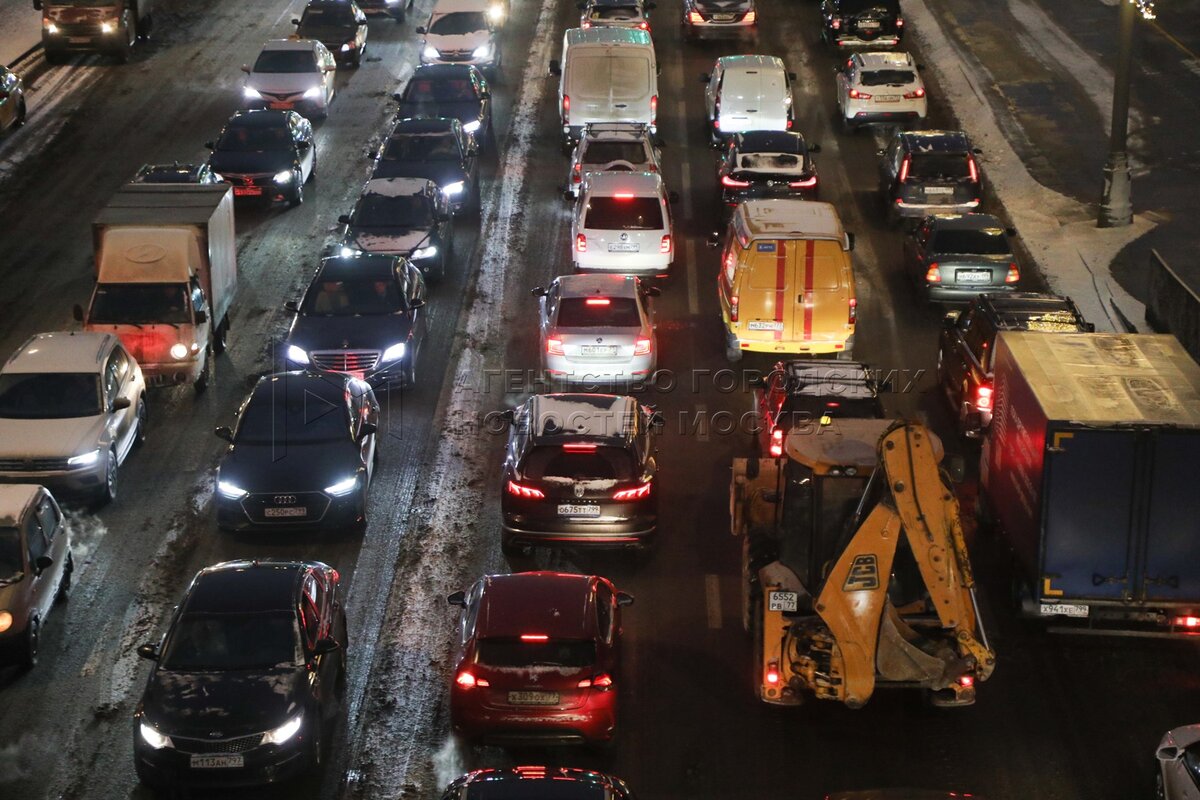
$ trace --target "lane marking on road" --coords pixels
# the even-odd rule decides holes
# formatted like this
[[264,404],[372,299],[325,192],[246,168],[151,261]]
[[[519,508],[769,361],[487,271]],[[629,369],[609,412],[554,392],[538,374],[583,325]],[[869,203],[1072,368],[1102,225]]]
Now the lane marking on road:
[[694,240],[688,239],[685,243],[686,273],[688,287],[688,306],[689,314],[694,316],[699,314],[698,272],[696,262],[696,248]]
[[705,574],[705,581],[706,605],[707,623],[710,630],[719,630],[722,626],[722,616],[720,594],[719,576],[715,574]]
[[684,217],[690,221],[693,217],[693,203],[690,173],[690,163],[685,159],[681,165],[682,170],[681,177],[681,194]]
[[697,436],[697,441],[703,443],[707,443],[709,439],[707,408],[706,404],[697,404],[695,407],[695,417]]

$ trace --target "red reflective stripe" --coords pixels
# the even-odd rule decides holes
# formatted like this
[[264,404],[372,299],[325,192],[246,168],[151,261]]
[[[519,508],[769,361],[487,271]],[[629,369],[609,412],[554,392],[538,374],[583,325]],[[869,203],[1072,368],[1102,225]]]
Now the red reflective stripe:
[[803,335],[805,340],[812,339],[813,315],[814,258],[815,244],[814,240],[810,239],[806,241],[804,295],[804,316]]
[[[776,295],[775,300],[775,322],[783,324],[784,318],[783,314],[786,301],[786,246],[784,240],[778,240],[776,245],[777,253]],[[774,334],[775,341],[781,341],[783,337],[782,325],[777,325]]]

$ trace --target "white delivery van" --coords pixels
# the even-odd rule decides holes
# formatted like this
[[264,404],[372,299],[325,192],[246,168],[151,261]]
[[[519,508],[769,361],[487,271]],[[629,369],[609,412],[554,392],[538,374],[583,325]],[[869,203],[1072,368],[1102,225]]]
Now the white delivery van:
[[653,44],[649,33],[645,30],[608,27],[568,29],[565,34],[561,61],[550,61],[550,72],[559,76],[559,109],[564,150],[569,153],[586,124],[596,122],[634,122],[648,125],[651,133],[655,133],[658,98],[657,76],[658,71]]
[[706,84],[705,101],[713,145],[722,145],[732,134],[754,130],[786,131],[792,129],[793,119],[791,84],[796,75],[787,71],[783,61],[775,56],[753,55],[724,56],[716,60],[711,74],[701,74],[701,80]]

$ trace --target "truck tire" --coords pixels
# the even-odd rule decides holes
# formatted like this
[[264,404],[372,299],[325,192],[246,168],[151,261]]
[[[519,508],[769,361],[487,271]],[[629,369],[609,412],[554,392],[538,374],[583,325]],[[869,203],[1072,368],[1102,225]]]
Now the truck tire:
[[210,347],[206,352],[205,365],[200,374],[193,384],[194,391],[198,395],[203,394],[208,388],[211,381],[214,365],[213,363],[214,355]]

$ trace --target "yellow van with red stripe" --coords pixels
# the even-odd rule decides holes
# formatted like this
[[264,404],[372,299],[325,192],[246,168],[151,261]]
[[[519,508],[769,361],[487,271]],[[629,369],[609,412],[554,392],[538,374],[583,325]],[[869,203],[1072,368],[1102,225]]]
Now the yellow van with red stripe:
[[726,326],[726,353],[730,361],[739,361],[745,351],[778,354],[832,354],[846,359],[851,355],[856,324],[857,296],[850,255],[854,236],[845,231],[834,207],[828,203],[787,199],[751,200],[740,204],[732,215],[722,251],[718,288],[722,317]]

